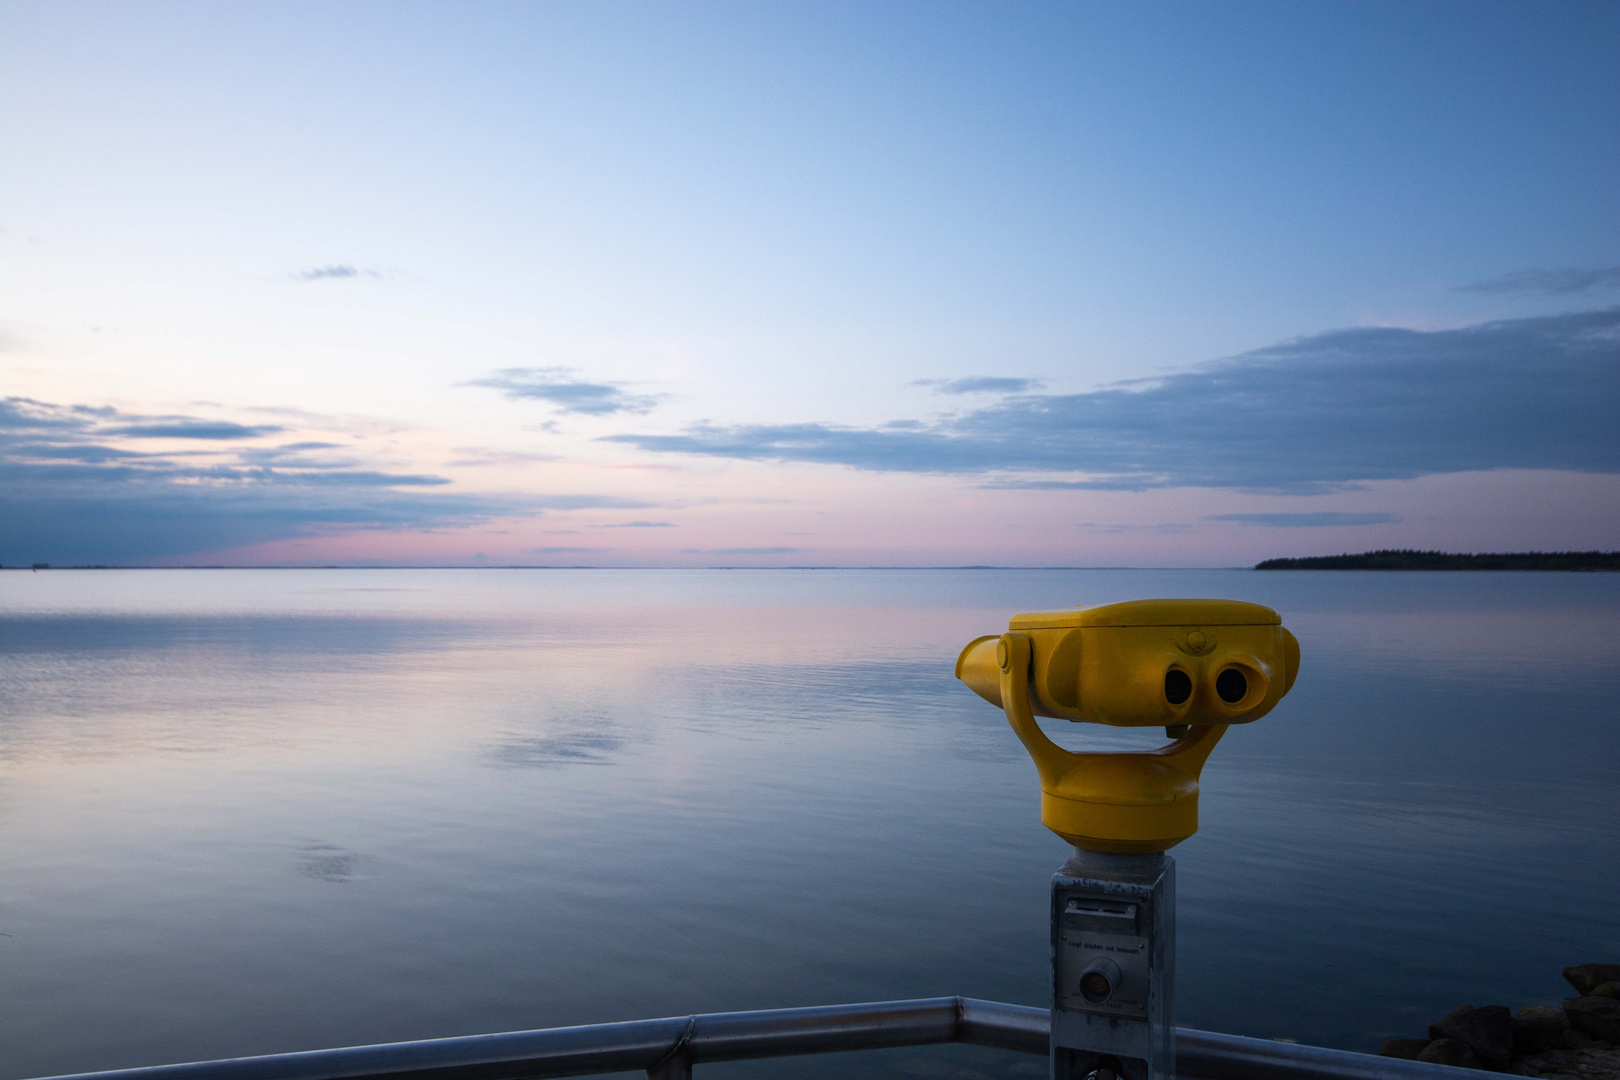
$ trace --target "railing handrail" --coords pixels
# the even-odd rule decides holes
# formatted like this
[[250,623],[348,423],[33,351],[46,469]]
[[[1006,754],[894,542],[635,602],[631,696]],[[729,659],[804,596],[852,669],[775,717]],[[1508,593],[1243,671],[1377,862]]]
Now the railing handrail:
[[[960,1042],[1032,1054],[1048,1053],[1049,1010],[961,997],[944,998],[710,1014],[373,1045],[77,1074],[48,1080],[530,1080],[640,1070],[658,1079],[689,1076],[692,1065],[700,1063]],[[1177,1071],[1182,1080],[1456,1080],[1458,1072],[1450,1067],[1309,1046],[1177,1028]]]

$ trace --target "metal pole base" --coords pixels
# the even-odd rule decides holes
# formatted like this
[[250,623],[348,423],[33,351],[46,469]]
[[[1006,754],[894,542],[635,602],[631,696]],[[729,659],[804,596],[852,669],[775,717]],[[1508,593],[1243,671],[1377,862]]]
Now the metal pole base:
[[1051,1077],[1055,1080],[1175,1080],[1174,973],[1174,861],[1163,853],[1117,854],[1078,850],[1052,878],[1052,944]]

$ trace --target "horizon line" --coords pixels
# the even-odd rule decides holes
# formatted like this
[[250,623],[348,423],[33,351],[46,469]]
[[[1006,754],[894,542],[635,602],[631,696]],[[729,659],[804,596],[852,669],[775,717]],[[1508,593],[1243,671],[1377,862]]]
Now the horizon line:
[[1166,566],[950,564],[866,565],[849,566],[826,564],[743,565],[733,564],[687,565],[642,564],[621,566],[588,564],[414,564],[402,565],[380,564],[248,564],[112,565],[102,564],[54,565],[0,565],[0,571],[77,570],[423,570],[434,569],[498,570],[517,569],[548,570],[915,570],[1201,570],[1254,569],[1249,565]]

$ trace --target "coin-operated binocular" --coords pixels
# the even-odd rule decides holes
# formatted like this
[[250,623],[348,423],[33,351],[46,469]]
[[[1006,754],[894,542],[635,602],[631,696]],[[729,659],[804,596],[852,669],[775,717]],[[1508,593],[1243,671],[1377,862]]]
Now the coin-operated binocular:
[[[1036,764],[1042,788],[1042,822],[1077,849],[1052,880],[1052,1077],[1056,1080],[1174,1080],[1174,864],[1163,852],[1197,832],[1198,783],[1204,763],[1229,725],[1254,721],[1269,712],[1291,687],[1301,662],[1298,643],[1271,608],[1236,600],[1137,600],[1092,608],[1024,613],[1011,618],[1008,634],[975,639],[959,655],[955,675],[982,697],[1001,708]],[[1038,727],[1036,716],[1128,727],[1164,727],[1171,742],[1155,750],[1125,753],[1072,752],[1059,747]]]
[[[1290,688],[1299,667],[1299,644],[1272,609],[1251,603],[1217,600],[1141,600],[1090,608],[1013,615],[1006,635],[977,638],[960,653],[955,674],[981,696],[1002,709],[1036,763],[1042,784],[1042,823],[1076,847],[1099,852],[1161,852],[1191,836],[1197,829],[1198,780],[1205,761],[1230,724],[1253,722],[1270,711]],[[1165,727],[1175,741],[1160,749],[1141,753],[1073,753],[1058,746],[1038,728],[1036,715],[1124,727]]]

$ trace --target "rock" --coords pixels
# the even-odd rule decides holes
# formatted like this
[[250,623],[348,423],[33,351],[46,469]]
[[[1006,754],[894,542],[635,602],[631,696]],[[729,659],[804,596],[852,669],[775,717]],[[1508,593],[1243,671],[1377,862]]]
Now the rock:
[[1513,1053],[1515,1057],[1537,1054],[1562,1048],[1565,1034],[1570,1029],[1570,1020],[1561,1008],[1531,1005],[1520,1009],[1511,1018]]
[[1380,1053],[1383,1056],[1415,1061],[1432,1040],[1426,1038],[1418,1039],[1407,1038],[1387,1040],[1382,1043]]
[[1606,1049],[1591,1049],[1577,1053],[1569,1071],[1584,1080],[1620,1080],[1620,1048],[1611,1047]]
[[1589,995],[1564,1001],[1563,1009],[1574,1027],[1595,1039],[1620,1044],[1620,999],[1615,998]]
[[1555,1049],[1515,1058],[1509,1070],[1517,1074],[1527,1076],[1542,1076],[1566,1072],[1572,1059],[1572,1051],[1560,1049]]
[[1431,1042],[1418,1056],[1415,1060],[1432,1063],[1459,1067],[1479,1069],[1483,1068],[1481,1061],[1467,1043],[1455,1038],[1440,1038]]
[[1595,987],[1591,992],[1591,996],[1602,996],[1614,998],[1620,998],[1620,981],[1609,981]]
[[1563,969],[1563,977],[1583,996],[1589,996],[1597,986],[1610,982],[1620,981],[1620,964],[1604,963],[1588,963]]
[[1484,1066],[1498,1071],[1506,1069],[1513,1053],[1513,1033],[1512,1014],[1505,1006],[1491,1005],[1477,1008],[1465,1004],[1428,1028],[1432,1039],[1457,1039],[1468,1045]]
[[1543,1080],[1616,1080],[1620,1080],[1620,1050],[1612,1047],[1592,1047],[1578,1051],[1564,1052],[1564,1058],[1542,1073]]

